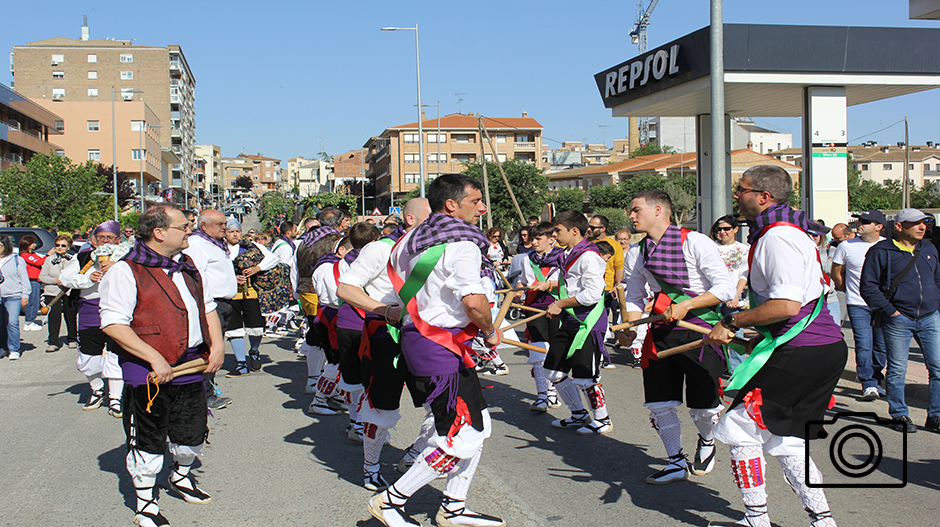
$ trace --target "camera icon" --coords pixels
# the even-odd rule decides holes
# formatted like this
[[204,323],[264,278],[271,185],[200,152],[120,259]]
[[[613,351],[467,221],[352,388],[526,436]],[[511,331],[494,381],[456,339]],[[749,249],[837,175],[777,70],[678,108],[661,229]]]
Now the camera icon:
[[807,465],[812,451],[818,454],[812,458],[827,481],[811,481],[807,477],[807,486],[814,488],[904,488],[907,483],[907,432],[894,430],[894,420],[881,418],[872,412],[837,412],[831,420],[808,421],[805,426],[806,437],[805,450]]

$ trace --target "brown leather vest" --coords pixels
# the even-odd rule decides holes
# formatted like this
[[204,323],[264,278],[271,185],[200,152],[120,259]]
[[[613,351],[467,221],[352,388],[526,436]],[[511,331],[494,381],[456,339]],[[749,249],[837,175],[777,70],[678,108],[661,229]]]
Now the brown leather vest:
[[[160,268],[143,266],[134,262],[127,261],[134,275],[137,286],[137,303],[130,326],[139,338],[159,352],[171,366],[177,362],[188,347],[189,338],[188,331],[189,326],[187,310],[178,289],[169,276]],[[188,273],[182,272],[184,280],[198,307],[199,319],[203,342],[200,347],[204,358],[208,356],[208,349],[210,342],[201,282],[196,282]],[[126,356],[130,355],[118,346],[119,352]],[[190,256],[182,255],[191,264]]]

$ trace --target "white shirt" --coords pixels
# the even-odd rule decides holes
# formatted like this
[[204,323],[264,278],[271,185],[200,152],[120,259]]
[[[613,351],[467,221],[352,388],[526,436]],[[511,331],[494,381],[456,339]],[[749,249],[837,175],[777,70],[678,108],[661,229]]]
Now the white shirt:
[[[699,295],[707,292],[711,293],[721,302],[727,302],[734,297],[736,285],[722,259],[715,242],[701,233],[689,232],[682,246],[683,254],[689,276],[689,286],[687,290]],[[654,294],[662,290],[655,278],[645,267],[640,244],[631,246],[625,259],[625,270],[626,302],[628,311],[644,311],[647,288]]]
[[[520,266],[521,270],[521,276],[516,280],[526,286],[531,285],[536,281],[536,277],[527,254],[517,256],[517,258],[521,256],[525,260],[522,261]],[[554,280],[558,280],[559,271],[557,267],[552,267],[548,275],[545,277],[546,281]]]
[[397,305],[401,302],[388,276],[387,265],[392,247],[385,241],[374,241],[362,248],[359,255],[353,263],[339,278],[339,282],[358,288],[365,289],[370,297],[387,305]]
[[[137,284],[132,270],[127,262],[121,261],[111,267],[99,284],[101,296],[100,303],[101,329],[114,324],[125,325],[130,325],[136,307],[137,297]],[[198,307],[184,280],[182,272],[177,272],[172,276],[172,281],[177,288],[187,310],[188,330],[188,348],[194,348],[203,342],[199,319]],[[216,309],[216,305],[207,288],[203,288],[203,301],[206,313],[210,313]],[[181,255],[176,255],[173,260],[178,260]],[[161,270],[168,273],[166,269]]]
[[736,241],[728,245],[716,244],[721,257],[736,283],[743,278],[747,278],[748,265],[747,260],[748,252],[750,245]]
[[770,229],[757,241],[749,274],[750,284],[760,302],[769,299],[783,299],[800,302],[801,307],[823,295],[822,270],[818,260],[816,246],[811,238],[795,227],[781,225]]
[[[604,277],[608,265],[598,253],[591,251],[585,251],[568,270],[566,274],[565,285],[568,297],[576,299],[581,306],[592,306],[603,301],[606,285]],[[571,249],[566,249],[565,254],[569,253]]]
[[203,286],[213,298],[231,299],[237,292],[237,283],[234,268],[231,262],[229,255],[218,246],[199,236],[188,236],[189,247],[183,251],[186,255],[190,256],[203,278]]
[[[277,256],[265,247],[255,242],[251,242],[263,253],[263,260],[258,265],[261,272],[267,271],[274,268],[280,262]],[[228,245],[229,257],[233,262],[239,254],[239,250],[240,244]]]
[[[337,296],[337,284],[333,270],[335,263],[333,264],[325,264],[317,267],[312,276],[313,287],[318,299],[319,305],[337,308],[342,304],[342,300]],[[349,264],[342,260],[339,263],[340,276],[349,268]]]
[[99,265],[96,261],[84,274],[80,273],[81,267],[76,256],[71,259],[62,270],[59,279],[65,287],[79,290],[80,298],[91,300],[99,298],[99,283],[92,281],[90,277],[93,272],[99,270]]
[[273,246],[273,252],[278,258],[280,264],[285,264],[289,266],[290,271],[291,291],[296,291],[298,279],[298,272],[296,264],[295,250],[291,248],[289,243],[282,239],[278,239]]
[[[466,241],[450,242],[445,249],[441,258],[428,277],[427,281],[414,297],[422,319],[431,325],[442,328],[463,328],[470,324],[470,320],[465,311],[462,300],[465,296],[473,294],[486,295],[480,273],[482,260],[480,248],[472,242]],[[406,254],[403,249],[407,246],[406,238],[412,235],[414,230],[405,235],[390,257],[392,266],[405,282],[424,252],[412,255]],[[404,316],[403,323],[411,323],[410,316]]]
[[884,238],[880,238],[875,242],[870,243],[864,242],[861,238],[857,237],[842,242],[837,246],[832,258],[832,263],[845,266],[845,278],[846,300],[847,305],[867,305],[859,293],[860,277],[867,253],[872,246]]

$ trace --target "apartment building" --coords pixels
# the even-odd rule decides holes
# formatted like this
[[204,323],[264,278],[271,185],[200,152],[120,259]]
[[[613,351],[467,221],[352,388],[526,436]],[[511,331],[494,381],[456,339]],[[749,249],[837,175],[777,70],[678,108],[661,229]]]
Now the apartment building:
[[[80,39],[58,37],[29,43],[24,46],[14,46],[9,68],[14,76],[16,89],[23,95],[37,101],[50,101],[55,103],[109,101],[113,98],[119,102],[143,101],[150,107],[165,130],[160,135],[160,146],[174,151],[179,162],[172,165],[162,186],[177,189],[173,201],[183,204],[176,196],[195,195],[194,172],[195,121],[194,99],[195,79],[180,46],[170,45],[165,47],[140,45],[127,41],[89,38],[89,31],[85,25]],[[130,171],[132,167],[118,165],[120,170]],[[79,121],[89,120],[80,116]]]
[[[761,154],[765,154],[792,147],[792,134],[775,131],[758,125],[748,118],[732,118],[731,135],[730,141],[732,150],[742,150],[749,149]],[[695,117],[656,117],[649,120],[650,134],[650,141],[663,147],[668,146],[679,152],[691,153],[696,151],[696,134]]]
[[204,199],[208,199],[212,203],[221,192],[221,148],[217,145],[195,145],[194,150],[194,154],[196,162],[197,182],[201,195],[205,194]]
[[[933,183],[940,182],[940,143],[928,142],[924,145],[911,145],[908,153],[903,143],[892,145],[880,145],[876,142],[870,141],[861,145],[849,145],[846,150],[852,158],[852,168],[861,172],[861,178],[883,184],[901,180],[903,176],[905,157],[907,155],[910,181],[918,187],[922,187],[927,182]],[[802,148],[788,148],[768,154],[777,159],[802,166],[803,157]]]
[[246,159],[252,163],[250,175],[254,184],[252,191],[254,195],[259,197],[266,192],[271,191],[280,191],[282,182],[280,160],[263,156],[260,154],[254,155],[240,154],[240,158]]
[[333,175],[335,183],[335,187],[338,192],[350,193],[346,188],[353,187],[358,188],[365,178],[367,171],[367,165],[365,160],[369,150],[365,148],[361,148],[333,156]]
[[284,185],[293,188],[297,186],[299,197],[306,197],[332,191],[333,183],[333,164],[322,160],[308,159],[301,157],[294,157],[289,160],[286,178]]
[[249,159],[240,156],[233,158],[221,158],[220,163],[221,182],[220,187],[224,200],[229,200],[242,193],[250,192],[240,187],[236,188],[234,184],[237,179],[243,176],[251,177],[254,169],[254,163]]
[[[365,156],[366,176],[375,183],[376,205],[383,209],[398,202],[406,193],[420,185],[421,163],[424,167],[429,181],[441,173],[462,172],[466,163],[478,162],[482,152],[487,160],[493,159],[490,147],[480,136],[477,117],[473,113],[442,115],[439,119],[421,119],[425,137],[420,137],[417,122],[390,127],[378,136],[371,137],[363,147],[368,151]],[[482,121],[496,148],[497,158],[501,161],[516,158],[533,163],[542,169],[542,125],[524,112],[521,118],[500,117],[496,118],[483,117]],[[420,159],[419,146],[423,142],[425,159]],[[334,164],[334,171],[339,177],[339,168]]]
[[[36,153],[51,155],[62,148],[58,145],[60,132],[57,128],[57,123],[63,123],[62,117],[38,105],[4,85],[0,84],[0,171],[12,165],[22,166]],[[50,141],[50,136],[55,141],[55,143]]]

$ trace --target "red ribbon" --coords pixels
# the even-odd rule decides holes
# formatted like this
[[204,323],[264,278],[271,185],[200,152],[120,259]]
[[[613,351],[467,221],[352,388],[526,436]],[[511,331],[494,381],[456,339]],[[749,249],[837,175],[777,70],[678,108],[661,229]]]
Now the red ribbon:
[[757,424],[762,430],[767,430],[767,428],[763,421],[761,413],[762,398],[761,389],[759,388],[755,388],[746,394],[742,401],[744,403],[746,412]]

